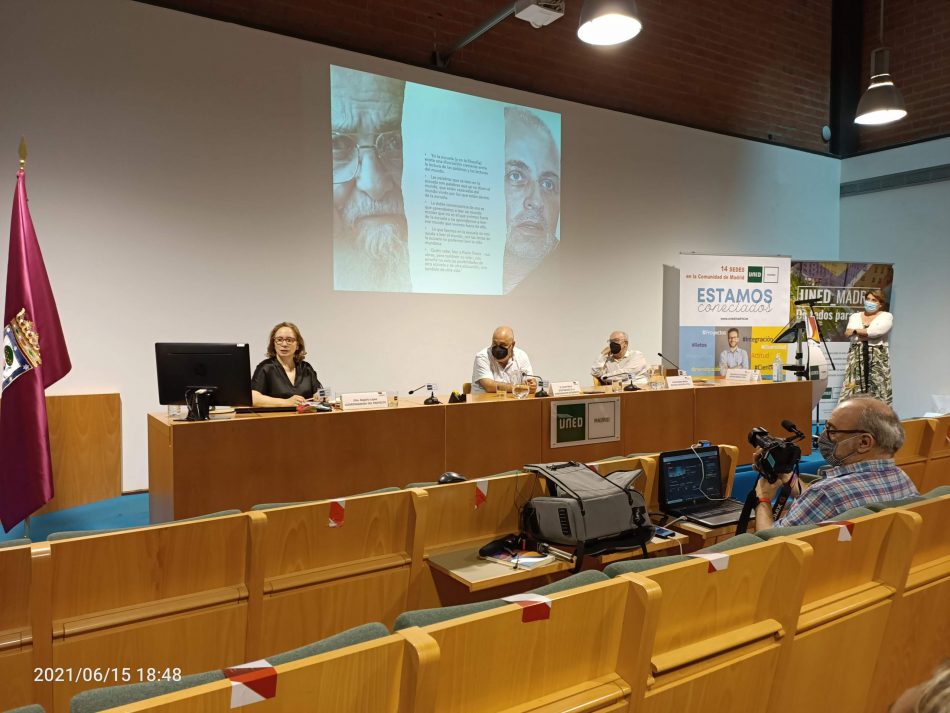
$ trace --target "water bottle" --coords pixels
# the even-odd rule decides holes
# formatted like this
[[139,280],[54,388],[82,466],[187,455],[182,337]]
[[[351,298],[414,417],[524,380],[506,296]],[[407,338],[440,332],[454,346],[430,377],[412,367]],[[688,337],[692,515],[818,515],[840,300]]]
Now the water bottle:
[[777,355],[773,363],[772,370],[772,380],[775,384],[783,381],[783,363],[781,358]]

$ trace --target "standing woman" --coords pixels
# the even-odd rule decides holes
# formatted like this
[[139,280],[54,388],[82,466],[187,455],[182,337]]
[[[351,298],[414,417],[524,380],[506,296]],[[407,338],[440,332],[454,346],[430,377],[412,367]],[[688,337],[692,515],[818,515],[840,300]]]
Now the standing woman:
[[293,406],[311,398],[322,386],[313,367],[304,360],[306,353],[304,341],[297,326],[289,322],[281,322],[271,330],[267,350],[268,358],[257,365],[251,381],[253,406]]
[[888,404],[892,404],[892,391],[888,339],[893,323],[893,315],[887,311],[888,303],[884,293],[878,289],[870,289],[865,292],[864,311],[851,314],[845,333],[851,340],[843,386],[839,402],[857,393],[867,393]]

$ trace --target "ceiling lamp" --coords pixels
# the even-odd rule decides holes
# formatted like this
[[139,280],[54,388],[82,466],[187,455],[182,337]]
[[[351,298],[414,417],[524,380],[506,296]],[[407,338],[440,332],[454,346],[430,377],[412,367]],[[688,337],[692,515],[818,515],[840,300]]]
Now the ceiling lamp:
[[[882,46],[873,51],[871,57],[871,77],[869,86],[859,102],[854,122],[862,125],[882,125],[902,119],[907,113],[901,93],[892,80],[889,70],[890,50]],[[883,46],[884,32],[884,0],[881,0],[880,17],[880,42]]]
[[639,33],[642,27],[635,1],[631,0],[585,0],[581,11],[579,28],[577,33],[579,38],[586,43],[597,45],[612,45],[621,43],[631,39]]

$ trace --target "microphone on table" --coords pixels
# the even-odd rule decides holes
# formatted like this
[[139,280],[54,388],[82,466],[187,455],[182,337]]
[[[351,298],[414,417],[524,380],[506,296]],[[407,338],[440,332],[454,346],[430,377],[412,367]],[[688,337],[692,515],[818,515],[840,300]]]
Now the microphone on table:
[[436,405],[442,403],[435,397],[434,390],[436,389],[436,385],[432,383],[427,383],[407,392],[410,396],[421,390],[430,390],[430,395],[422,402],[426,405]]
[[668,358],[663,355],[662,353],[658,352],[657,355],[664,361],[671,365],[678,373],[681,371],[678,365],[674,362]]
[[535,393],[535,398],[542,397],[548,397],[549,395],[544,388],[544,381],[542,377],[524,372],[522,372],[522,378],[532,378],[537,379],[538,383],[538,388]]
[[610,382],[604,380],[615,377],[622,377],[618,380],[622,383],[626,380],[627,384],[623,387],[623,391],[632,392],[642,390],[634,384],[634,380],[635,376],[629,372],[623,371],[625,372],[617,372],[613,374],[606,375],[601,379],[604,383],[609,385]]

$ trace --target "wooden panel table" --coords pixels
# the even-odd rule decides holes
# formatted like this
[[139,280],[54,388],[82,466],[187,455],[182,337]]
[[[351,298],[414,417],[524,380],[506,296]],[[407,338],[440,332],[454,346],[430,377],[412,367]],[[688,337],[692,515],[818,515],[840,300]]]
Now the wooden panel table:
[[230,508],[247,509],[257,503],[314,500],[345,496],[389,486],[401,486],[414,481],[436,480],[445,468],[445,407],[419,407],[407,403],[390,409],[314,414],[274,413],[241,415],[229,420],[202,422],[169,422],[165,414],[148,415],[150,503],[150,515],[152,523],[189,517]]
[[[189,517],[228,508],[246,509],[257,503],[323,499],[351,495],[383,487],[435,480],[448,469],[472,478],[520,468],[527,463],[573,460],[588,462],[609,456],[684,448],[699,439],[740,446],[740,462],[750,462],[752,449],[744,443],[750,427],[760,424],[781,435],[780,421],[788,417],[806,430],[810,421],[810,383],[732,385],[718,381],[716,386],[603,394],[621,399],[621,440],[552,449],[551,443],[551,399],[502,399],[489,394],[475,397],[468,403],[425,406],[411,399],[402,399],[398,408],[319,414],[275,413],[239,416],[229,420],[193,423],[169,421],[163,413],[148,415],[150,504],[152,522]],[[585,394],[566,399],[596,399],[602,396]],[[803,452],[810,452],[810,443],[802,442]]]
[[753,448],[746,437],[753,426],[761,426],[767,429],[771,435],[784,438],[789,435],[781,425],[782,420],[792,420],[807,437],[799,442],[803,454],[811,454],[811,439],[807,436],[811,429],[811,384],[807,382],[796,382],[744,384],[717,380],[716,386],[695,387],[695,408],[694,431],[696,439],[704,439],[716,444],[729,444],[739,447],[739,464],[751,463]]
[[[441,552],[430,555],[428,559],[430,567],[460,584],[471,593],[500,589],[519,582],[535,580],[570,571],[574,563],[558,559],[553,562],[533,568],[514,568],[506,564],[480,559],[477,546],[464,549]],[[678,533],[669,539],[653,538],[647,545],[647,553],[651,556],[663,556],[677,553],[689,543],[686,535]],[[584,569],[595,569],[602,570],[605,565],[618,561],[642,558],[641,549],[632,550],[585,558]],[[563,547],[565,551],[573,552],[571,547]],[[539,585],[535,583],[528,585],[532,588]]]
[[547,400],[530,398],[522,400],[511,398],[501,399],[493,395],[469,396],[470,403],[450,404],[445,407],[445,432],[446,470],[458,472],[468,477],[484,476],[519,468],[525,464],[542,462],[541,443],[546,434],[542,427],[542,410]]

